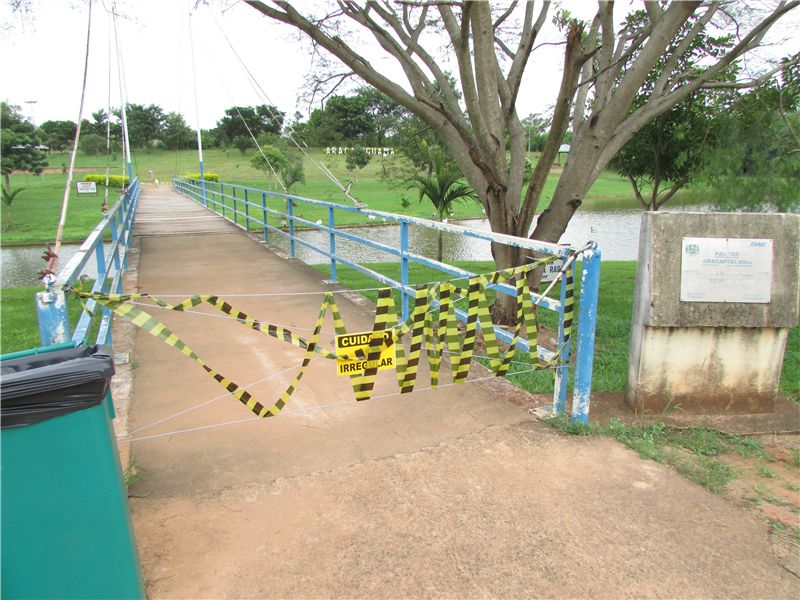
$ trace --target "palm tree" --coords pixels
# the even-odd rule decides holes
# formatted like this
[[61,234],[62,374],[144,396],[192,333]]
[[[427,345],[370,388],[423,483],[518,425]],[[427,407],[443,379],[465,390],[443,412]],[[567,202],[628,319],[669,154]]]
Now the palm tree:
[[[464,177],[454,162],[447,163],[443,160],[437,159],[434,164],[433,172],[430,176],[418,175],[412,178],[409,187],[418,189],[420,203],[426,196],[434,206],[439,221],[443,221],[445,212],[451,212],[452,206],[456,201],[478,201],[478,197],[475,191],[466,183],[459,181]],[[442,232],[440,229],[438,237],[437,261],[442,262]]]
[[[279,169],[280,175],[285,187],[287,193],[291,193],[292,186],[298,183],[306,184],[304,170],[304,166],[302,161],[295,162],[288,162],[281,165]],[[288,214],[289,202],[287,198],[286,208]]]
[[7,209],[7,220],[6,225],[3,231],[7,231],[10,227],[11,223],[11,208],[13,201],[18,193],[26,188],[21,187],[17,189],[12,191],[10,189],[2,188],[2,202],[6,205]]

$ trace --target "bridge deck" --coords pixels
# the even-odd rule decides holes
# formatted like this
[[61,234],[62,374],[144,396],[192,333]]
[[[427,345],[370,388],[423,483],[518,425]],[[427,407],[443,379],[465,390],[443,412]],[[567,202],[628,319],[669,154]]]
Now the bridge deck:
[[[535,421],[520,406],[531,399],[503,382],[472,383],[398,396],[393,371],[380,373],[373,400],[354,404],[349,378],[336,378],[333,362],[320,358],[312,362],[281,416],[133,442],[131,450],[144,479],[131,485],[133,516],[149,597],[292,597],[645,596],[741,596],[782,597],[796,594],[796,581],[776,564],[758,520],[657,464],[642,459],[608,439],[562,438]],[[324,292],[341,288],[326,285],[305,266],[279,256],[172,190],[144,188],[136,229],[140,247],[138,289],[157,296],[217,294],[261,321],[284,325],[307,338],[316,322]],[[253,415],[189,358],[140,330],[135,340],[131,429],[135,430],[205,403],[202,407],[134,435],[141,437],[247,419]],[[295,378],[303,350],[246,328],[205,304],[189,314],[151,310],[211,367],[243,386],[264,403],[274,402]],[[370,331],[374,314],[340,294],[335,297],[348,332]],[[417,387],[428,388],[427,370],[422,368]],[[333,336],[326,332],[320,344],[330,348]],[[322,329],[333,330],[330,314]]]

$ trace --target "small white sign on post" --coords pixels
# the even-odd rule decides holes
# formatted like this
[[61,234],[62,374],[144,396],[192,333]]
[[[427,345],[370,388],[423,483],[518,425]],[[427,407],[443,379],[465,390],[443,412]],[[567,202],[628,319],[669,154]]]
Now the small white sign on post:
[[681,290],[680,301],[688,302],[771,303],[771,294],[773,251],[773,240],[767,239],[695,238],[683,237],[682,241],[681,282]]
[[543,272],[541,282],[545,283],[549,283],[555,280],[560,270],[563,266],[564,258],[558,258],[552,262],[547,264],[543,268]]
[[96,183],[93,181],[76,181],[77,193],[80,194],[92,193],[95,194],[97,193]]

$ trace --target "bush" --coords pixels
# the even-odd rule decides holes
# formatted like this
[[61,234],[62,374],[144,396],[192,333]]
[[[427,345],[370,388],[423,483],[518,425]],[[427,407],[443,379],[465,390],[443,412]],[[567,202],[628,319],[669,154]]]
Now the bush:
[[[219,182],[219,175],[215,174],[205,173],[203,179],[206,181]],[[184,176],[191,179],[200,179],[200,173],[188,173]]]
[[88,134],[88,135],[81,136],[80,144],[82,149],[87,156],[92,156],[100,154],[105,154],[106,150],[106,138],[96,134]]
[[[84,181],[93,181],[100,185],[105,185],[106,177],[105,175],[90,174],[84,177]],[[118,175],[109,175],[109,187],[114,187],[119,188],[123,187],[123,177]],[[130,182],[129,177],[124,177],[124,185],[127,186]]]
[[[525,162],[525,166],[523,180],[524,183],[528,183],[533,175],[534,167],[530,160],[526,156]],[[507,167],[510,168],[510,157],[507,157]]]

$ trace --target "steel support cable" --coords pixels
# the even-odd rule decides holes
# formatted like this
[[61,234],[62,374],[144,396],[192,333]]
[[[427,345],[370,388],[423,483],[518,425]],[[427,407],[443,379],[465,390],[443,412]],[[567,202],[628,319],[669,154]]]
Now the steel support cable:
[[108,217],[108,200],[110,177],[111,132],[111,98],[112,76],[112,39],[111,35],[112,27],[112,16],[110,12],[107,12],[109,25],[108,30],[108,92],[106,122],[107,136],[106,142],[107,160],[106,162],[104,199],[102,207],[102,212],[104,217]]
[[[137,433],[197,409],[212,403],[223,398],[230,396],[233,392],[229,392],[185,410],[167,417],[118,437],[117,439],[118,443],[123,438],[128,437]],[[269,376],[241,387],[241,389],[246,389],[254,386],[274,378],[301,367],[303,365],[296,365],[278,373]],[[311,362],[323,357],[319,356],[311,359]]]
[[[127,155],[127,164],[129,168],[128,175],[131,179],[128,184],[132,184],[132,173],[130,169],[131,161],[131,153],[130,138],[127,117],[127,86],[124,68],[124,63],[121,45],[118,21],[118,16],[116,10],[116,1],[112,6],[112,14],[114,25],[118,71],[121,101],[122,128],[123,138],[123,160]],[[123,189],[125,176],[124,165],[123,167]],[[138,174],[138,163],[137,165],[137,176]]]
[[[260,96],[262,100],[266,100],[267,109],[273,119],[277,118],[270,108],[274,104],[247,67],[236,50],[213,13],[212,11],[212,16],[220,31],[240,65],[246,74],[254,90]],[[348,189],[344,187],[323,163],[317,163],[303,148],[294,138],[291,132],[288,137],[307,158],[343,192],[348,193]]]
[[61,243],[67,212],[76,159],[80,136],[83,110],[85,101],[86,89],[88,77],[89,55],[91,31],[92,1],[90,0],[89,5],[84,72],[80,105],[76,130],[70,162],[69,170],[62,203],[62,209],[53,250],[50,257],[46,268],[45,277],[52,274],[54,277],[58,264],[58,255],[60,251]]
[[[237,104],[218,71],[215,67],[215,70],[222,85],[234,106],[238,115],[245,126],[251,138],[254,142],[259,152],[269,167],[271,172],[274,174],[276,179],[284,190],[284,193],[288,195],[288,191],[269,160],[264,153],[261,147],[241,113]],[[213,59],[204,42],[202,36],[199,36],[208,57],[213,65]]]
[[[197,431],[258,420],[265,421],[259,417],[253,417],[245,419],[215,424],[149,436],[145,436],[128,440],[117,439],[118,444],[135,442]],[[359,403],[358,399],[315,407],[311,407],[278,413],[277,417],[297,414],[336,407],[346,405]],[[402,395],[401,391],[393,393],[372,397],[372,400],[384,399]],[[415,392],[427,391],[457,385],[454,383],[438,385],[436,389],[429,387],[415,390]],[[494,376],[466,380],[464,383],[475,383],[494,379]],[[512,373],[507,373],[506,376],[522,374],[536,371],[536,369],[532,369],[527,371],[520,371]]]

